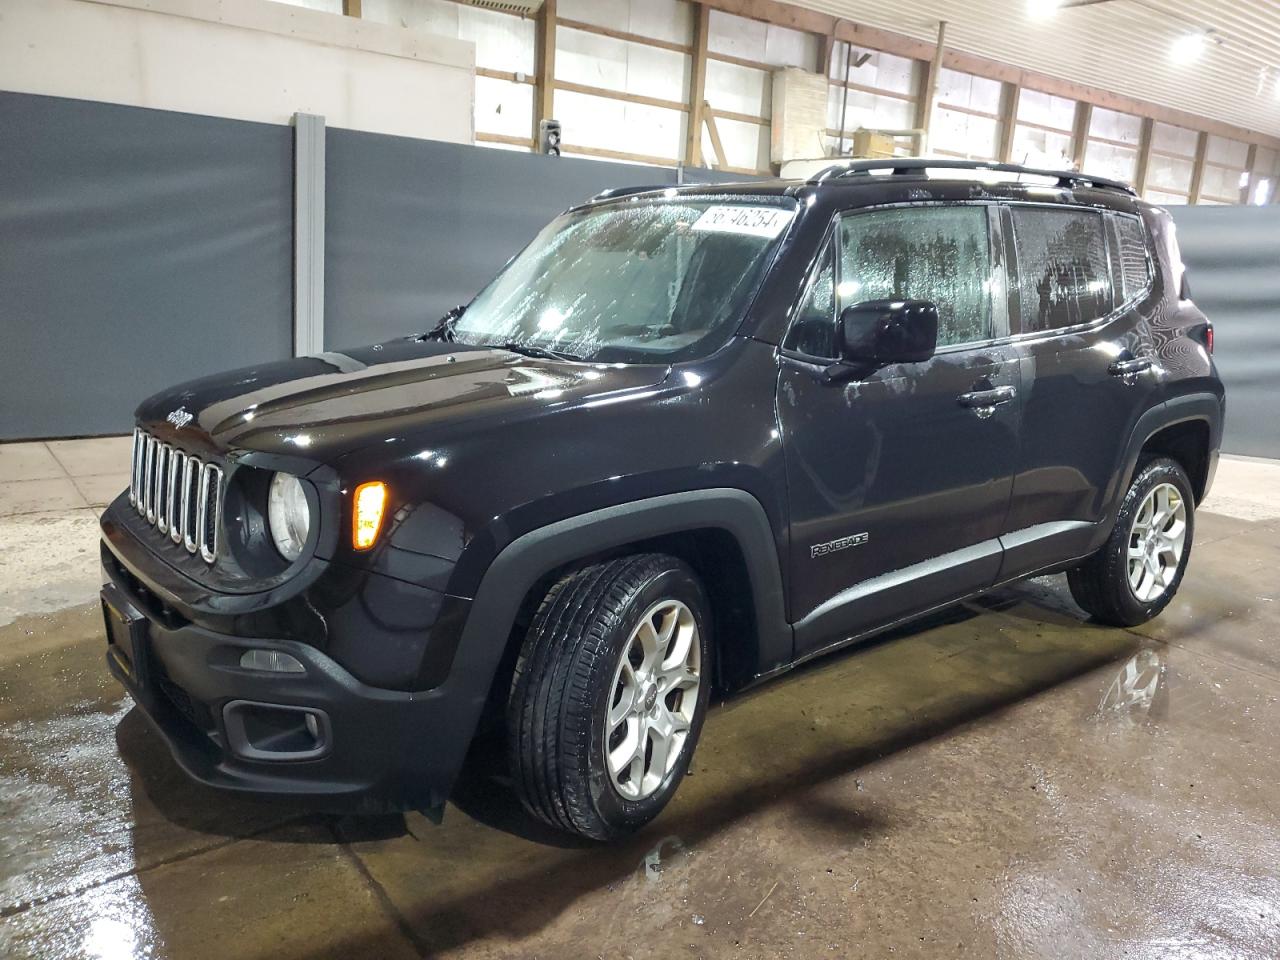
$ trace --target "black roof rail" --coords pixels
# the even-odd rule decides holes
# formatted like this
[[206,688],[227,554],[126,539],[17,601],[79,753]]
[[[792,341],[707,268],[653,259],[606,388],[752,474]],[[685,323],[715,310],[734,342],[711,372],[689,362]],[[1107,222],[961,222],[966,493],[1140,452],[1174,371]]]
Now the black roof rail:
[[668,189],[672,185],[666,184],[657,185],[641,185],[610,188],[600,192],[592,197],[590,202],[594,202],[622,197],[635,194]]
[[944,169],[999,172],[1023,176],[1034,176],[1055,179],[1059,187],[1068,189],[1080,186],[1117,190],[1136,197],[1134,189],[1128,184],[1116,180],[1071,170],[1051,170],[1028,167],[1017,164],[957,159],[900,158],[893,159],[850,161],[826,167],[809,179],[809,183],[817,184],[828,180],[867,175],[880,170],[891,170],[893,175],[911,175],[930,169]]

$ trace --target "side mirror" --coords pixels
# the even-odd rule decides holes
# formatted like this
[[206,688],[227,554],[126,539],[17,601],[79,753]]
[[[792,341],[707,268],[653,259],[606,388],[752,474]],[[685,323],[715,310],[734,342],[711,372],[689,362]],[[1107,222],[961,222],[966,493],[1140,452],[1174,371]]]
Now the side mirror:
[[934,355],[937,343],[938,311],[934,302],[917,300],[876,300],[855,304],[845,308],[840,315],[841,359],[849,363],[882,365],[926,361]]

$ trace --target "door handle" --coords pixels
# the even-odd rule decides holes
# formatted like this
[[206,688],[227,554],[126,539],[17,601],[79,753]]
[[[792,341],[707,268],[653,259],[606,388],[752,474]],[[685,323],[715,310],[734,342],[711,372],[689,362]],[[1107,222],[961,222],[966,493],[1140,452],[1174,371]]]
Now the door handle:
[[1108,366],[1108,373],[1113,376],[1129,377],[1150,369],[1152,365],[1151,359],[1146,357],[1115,361]]
[[957,398],[961,406],[973,409],[983,418],[990,417],[997,405],[1012,401],[1016,395],[1016,389],[1012,386],[1007,385],[985,390],[975,391],[962,394]]

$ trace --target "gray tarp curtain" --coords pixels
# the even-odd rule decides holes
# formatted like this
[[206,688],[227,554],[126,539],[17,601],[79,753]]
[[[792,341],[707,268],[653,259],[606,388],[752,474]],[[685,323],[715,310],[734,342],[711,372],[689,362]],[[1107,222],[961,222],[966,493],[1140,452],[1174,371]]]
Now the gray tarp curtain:
[[290,353],[292,316],[292,135],[287,127],[40,96],[0,93],[0,440],[128,432],[133,408],[143,396],[181,380]]
[[[326,144],[326,347],[366,343],[428,329],[449,307],[466,302],[555,215],[610,187],[676,184],[675,169],[570,158],[557,158],[329,128]],[[705,170],[689,170],[686,182],[730,182],[744,178]]]
[[1188,267],[1192,297],[1215,324],[1215,358],[1227,388],[1227,426],[1224,448],[1227,452],[1280,459],[1280,205],[1260,207],[1205,206],[1172,208],[1183,256]]
[[[176,381],[289,354],[292,340],[292,130],[288,127],[22,94],[0,93],[0,440],[128,432],[137,400]],[[676,182],[672,169],[527,154],[331,129],[326,136],[326,345],[340,347],[424,331],[450,306],[466,300],[554,214],[608,187]],[[1230,392],[1226,451],[1280,458],[1280,206],[1173,208],[1196,299],[1217,324],[1217,359]],[[688,171],[690,179],[739,180],[707,171]]]

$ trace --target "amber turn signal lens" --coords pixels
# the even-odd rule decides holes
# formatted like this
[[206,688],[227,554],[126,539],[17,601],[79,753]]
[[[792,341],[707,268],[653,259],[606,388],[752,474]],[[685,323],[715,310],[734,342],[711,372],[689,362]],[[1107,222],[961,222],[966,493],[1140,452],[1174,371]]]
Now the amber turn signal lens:
[[376,542],[380,529],[387,498],[386,484],[380,481],[362,483],[356,489],[354,495],[353,528],[353,547],[358,550],[369,549]]

